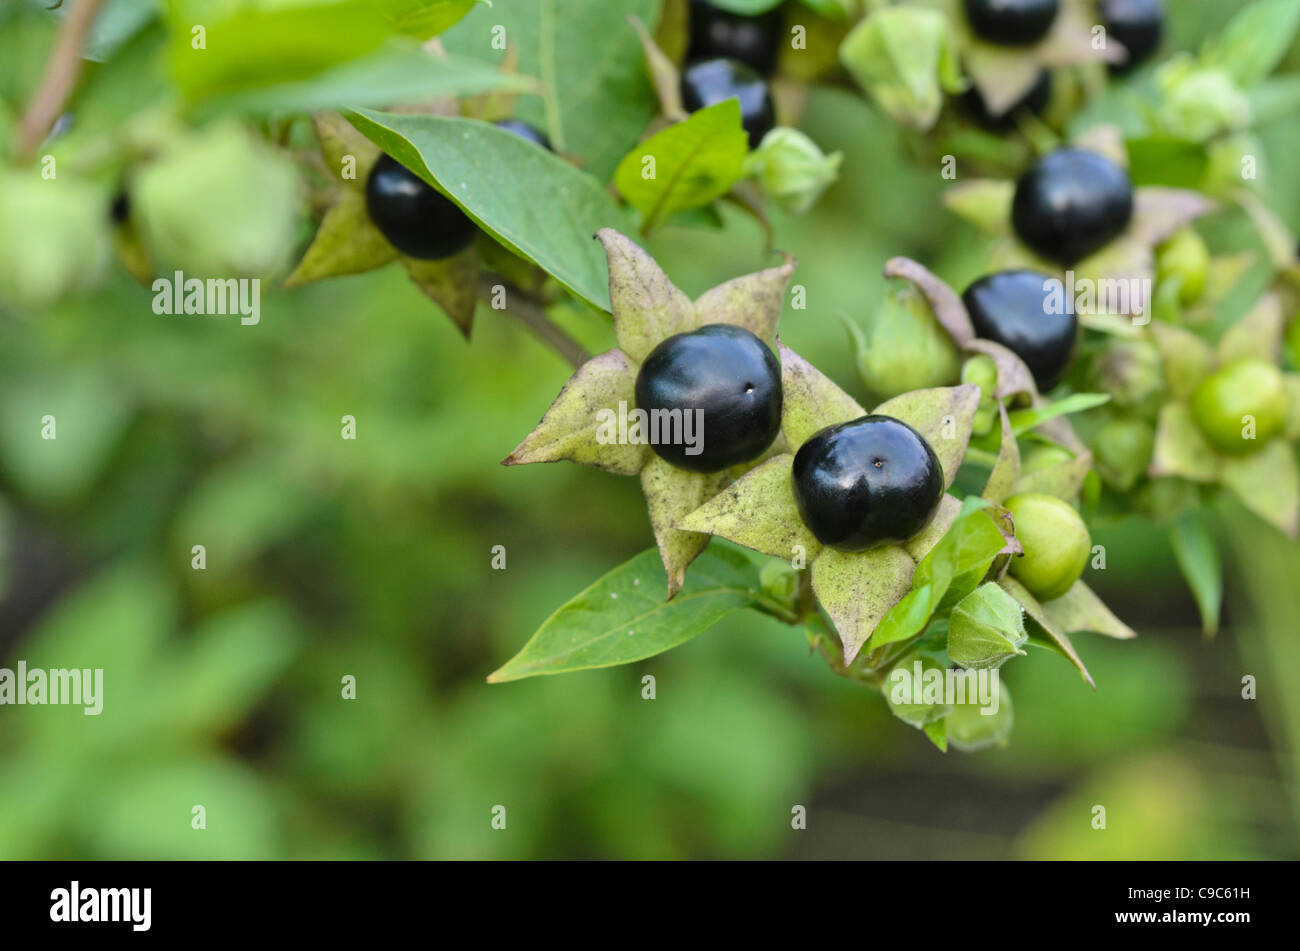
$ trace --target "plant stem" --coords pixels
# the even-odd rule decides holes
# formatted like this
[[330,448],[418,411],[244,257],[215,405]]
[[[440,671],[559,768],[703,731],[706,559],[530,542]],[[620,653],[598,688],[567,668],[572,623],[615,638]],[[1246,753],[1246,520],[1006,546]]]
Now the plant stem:
[[479,293],[482,300],[492,303],[498,286],[505,289],[505,311],[516,317],[533,332],[536,337],[550,347],[575,368],[582,366],[591,358],[585,348],[550,320],[540,304],[524,292],[499,275],[484,273],[479,280]]
[[83,64],[82,51],[104,0],[76,0],[75,5],[63,20],[40,84],[22,118],[18,132],[17,154],[21,162],[32,158],[61,113],[80,76]]

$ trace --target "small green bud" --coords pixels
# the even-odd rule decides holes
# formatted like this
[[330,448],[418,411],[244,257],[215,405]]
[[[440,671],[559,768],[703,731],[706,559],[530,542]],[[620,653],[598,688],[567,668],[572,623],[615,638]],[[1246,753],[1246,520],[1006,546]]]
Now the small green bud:
[[993,429],[998,420],[998,416],[996,403],[991,401],[982,401],[977,408],[972,420],[972,436],[983,436],[989,434]]
[[1091,539],[1085,523],[1070,504],[1053,496],[1037,493],[1022,493],[1006,500],[1004,505],[1013,515],[1016,536],[1024,550],[1024,555],[1013,557],[1009,570],[1039,601],[1049,601],[1064,595],[1082,575],[1091,553]]
[[292,161],[253,139],[236,124],[216,124],[184,138],[156,162],[139,171],[132,191],[136,216],[149,248],[167,266],[176,267],[195,277],[270,277],[284,269],[297,237],[299,195],[297,174]]
[[996,668],[1012,657],[1025,655],[1022,648],[1027,640],[1022,608],[1016,600],[997,584],[985,583],[961,600],[952,610],[949,621],[948,638],[948,655],[954,662],[967,669]]
[[1191,410],[1194,421],[1210,443],[1222,453],[1238,456],[1252,454],[1285,429],[1289,405],[1281,372],[1268,362],[1252,359],[1240,359],[1226,365],[1202,381],[1192,396]]
[[885,112],[901,124],[927,131],[937,120],[943,105],[945,90],[951,93],[962,92],[964,87],[954,34],[949,20],[942,11],[906,6],[888,6],[875,9],[853,29],[840,45],[840,60],[859,85],[871,95]]
[[56,179],[44,180],[34,173],[0,170],[0,300],[24,309],[39,310],[52,306],[63,295],[95,286],[104,271],[111,254],[109,219],[105,213],[106,195],[98,188],[60,173]]
[[1159,406],[1164,385],[1164,368],[1159,349],[1151,341],[1115,339],[1109,342],[1092,360],[1089,369],[1089,388],[1111,395],[1114,405],[1137,410],[1155,410]]
[[1096,467],[1106,481],[1121,491],[1130,491],[1146,472],[1151,462],[1155,438],[1154,429],[1143,420],[1130,417],[1119,417],[1109,421],[1094,435],[1093,446]]
[[857,363],[860,376],[867,387],[884,399],[918,389],[952,385],[960,373],[959,355],[956,345],[941,326],[924,297],[911,285],[899,289],[891,288],[877,311],[865,337],[855,324],[848,324],[857,348]]
[[1251,109],[1249,100],[1227,72],[1218,69],[1194,67],[1183,60],[1175,60],[1159,70],[1156,77],[1163,97],[1158,112],[1159,120],[1170,135],[1198,142],[1206,142],[1218,136],[1248,127],[1251,123]]
[[827,156],[805,133],[792,128],[778,127],[768,132],[758,147],[749,153],[745,161],[744,174],[757,179],[766,197],[788,213],[801,214],[810,209],[830,185],[837,179],[843,156],[839,151]]
[[962,367],[961,380],[962,384],[974,384],[980,386],[982,398],[992,397],[996,389],[998,378],[997,364],[988,356],[980,354],[967,359]]
[[947,669],[931,657],[913,653],[899,661],[891,670],[882,689],[890,710],[896,717],[917,728],[943,718],[951,707],[946,701],[945,680]]
[[1182,229],[1157,249],[1157,281],[1180,280],[1179,301],[1185,307],[1196,303],[1204,293],[1210,267],[1210,254],[1205,242],[1193,228],[1187,227]]
[[[950,745],[963,752],[975,752],[996,745],[1005,745],[1014,725],[1014,715],[1010,692],[1000,678],[986,685],[987,697],[981,697],[978,689],[974,690],[975,700],[953,705],[945,721],[946,735]],[[967,698],[972,695],[972,681],[979,684],[977,672],[969,671],[965,673]]]
[[771,598],[784,603],[792,601],[799,584],[799,573],[785,561],[771,561],[764,565],[760,573],[760,583],[762,591]]

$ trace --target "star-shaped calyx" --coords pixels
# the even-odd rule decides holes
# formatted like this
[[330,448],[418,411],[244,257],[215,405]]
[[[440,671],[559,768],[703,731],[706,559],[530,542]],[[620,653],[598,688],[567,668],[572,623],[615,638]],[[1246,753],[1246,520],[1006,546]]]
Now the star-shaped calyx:
[[[947,189],[943,202],[952,211],[998,239],[989,256],[989,270],[1028,268],[1062,279],[1065,292],[1073,300],[1076,288],[1093,289],[1096,294],[1123,281],[1127,313],[1108,313],[1097,307],[1079,308],[1079,323],[1088,328],[1129,336],[1141,335],[1141,326],[1150,318],[1156,270],[1156,247],[1196,219],[1216,209],[1215,202],[1196,191],[1159,186],[1142,186],[1134,189],[1132,215],[1125,230],[1099,250],[1066,269],[1035,254],[1014,233],[1011,210],[1017,183],[1001,179],[971,179]],[[1126,170],[1129,162],[1119,129],[1112,126],[1097,126],[1072,144],[1074,148],[1096,152]]]
[[975,36],[963,8],[963,0],[944,0],[966,75],[980,94],[990,115],[1000,117],[1026,97],[1039,81],[1044,69],[1089,64],[1124,63],[1129,54],[1119,42],[1108,36],[1102,46],[1094,42],[1095,8],[1092,0],[1063,0],[1051,28],[1041,40],[1028,46],[1005,46],[987,42]]
[[[812,570],[812,590],[834,624],[842,643],[844,663],[852,663],[887,612],[907,595],[918,562],[939,542],[962,508],[960,501],[945,493],[928,525],[902,545],[886,544],[860,552],[846,552],[822,545],[802,520],[793,490],[794,451],[822,429],[869,415],[861,405],[794,352],[780,346],[784,397],[782,427],[789,449],[767,460],[677,523],[682,530],[717,535],[760,552],[800,564]],[[906,422],[930,444],[942,466],[945,488],[950,486],[965,454],[980,393],[978,386],[968,385],[915,391],[884,402],[872,412]]]
[[[1293,444],[1300,439],[1300,374],[1278,372],[1286,317],[1279,295],[1269,291],[1212,346],[1192,331],[1158,321],[1149,328],[1161,355],[1169,400],[1160,409],[1149,477],[1177,477],[1198,485],[1225,487],[1250,511],[1293,538],[1300,532],[1300,477]],[[1268,424],[1255,416],[1224,419],[1224,428],[1229,438],[1240,437],[1240,447],[1216,447],[1198,423],[1194,405],[1203,382],[1233,366],[1243,368],[1246,379],[1227,384],[1231,387],[1261,387],[1266,376],[1281,381],[1286,408],[1279,406],[1271,412],[1284,418],[1281,431],[1274,433],[1257,431]],[[1226,417],[1230,402],[1202,392],[1199,397],[1211,401],[1202,411],[1213,413],[1219,403]]]
[[709,542],[708,534],[679,528],[679,521],[768,454],[781,451],[784,444],[780,435],[763,457],[719,472],[701,473],[678,468],[661,458],[648,444],[609,440],[602,428],[602,410],[621,415],[637,407],[635,387],[641,362],[665,339],[712,324],[728,324],[745,328],[771,347],[775,344],[776,327],[795,262],[790,256],[779,266],[727,281],[692,301],[672,283],[652,257],[622,233],[603,228],[596,236],[604,246],[609,266],[611,307],[618,347],[593,357],[575,372],[534,430],[502,463],[512,465],[568,460],[617,474],[640,477],[655,537],[667,575],[669,599],[681,589],[687,568]]
[[286,280],[286,286],[296,286],[325,278],[366,272],[399,261],[418,288],[438,304],[467,338],[470,331],[479,292],[478,283],[481,252],[494,242],[481,236],[460,252],[444,259],[427,260],[407,256],[398,251],[372,222],[366,208],[365,186],[371,170],[383,152],[338,114],[321,114],[313,118],[324,164],[339,185],[332,205],[328,208],[314,238],[294,272]]

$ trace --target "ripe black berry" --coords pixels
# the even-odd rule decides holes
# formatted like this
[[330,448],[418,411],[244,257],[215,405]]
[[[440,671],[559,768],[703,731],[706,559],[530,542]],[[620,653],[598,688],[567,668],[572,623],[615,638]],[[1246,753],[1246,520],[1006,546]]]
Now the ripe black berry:
[[1165,12],[1163,0],[1102,0],[1100,7],[1101,18],[1109,35],[1122,44],[1129,53],[1129,57],[1123,64],[1112,64],[1112,71],[1122,73],[1132,69],[1150,56],[1159,44],[1163,33]]
[[998,116],[991,115],[979,88],[973,85],[960,99],[961,104],[972,119],[982,126],[994,131],[1005,131],[1015,128],[1017,114],[1026,111],[1034,115],[1041,115],[1050,102],[1052,90],[1052,79],[1050,71],[1045,69],[1040,72],[1038,80],[1026,94],[1002,114]]
[[980,38],[992,44],[1015,46],[1028,45],[1041,40],[1050,30],[1059,11],[1059,0],[965,0],[964,5],[967,18],[974,33]]
[[366,182],[366,206],[369,217],[382,234],[403,254],[419,259],[441,259],[457,254],[472,242],[476,233],[476,226],[456,205],[386,153],[375,164]]
[[494,126],[513,133],[522,138],[534,143],[549,151],[554,151],[549,139],[545,134],[530,124],[519,119],[505,119],[494,122]]
[[1019,356],[1029,368],[1040,391],[1050,390],[1059,382],[1070,360],[1077,333],[1077,318],[1074,313],[1062,313],[1049,302],[1051,276],[1033,270],[1011,270],[990,274],[971,284],[962,295],[978,337],[1002,344]]
[[691,0],[690,15],[690,43],[687,55],[687,61],[724,57],[744,63],[763,75],[770,75],[775,66],[781,39],[781,19],[779,9],[774,9],[757,16],[747,16],[720,9],[707,0]]
[[1126,172],[1110,160],[1094,152],[1063,147],[1040,159],[1027,170],[1017,182],[1012,209],[1012,223],[1019,238],[1035,252],[1067,267],[1105,246],[1127,228],[1133,212],[1133,186]]
[[716,58],[691,64],[684,70],[681,81],[681,92],[684,106],[689,113],[736,97],[739,101],[743,126],[748,136],[750,148],[754,148],[775,125],[774,106],[768,85],[758,73],[742,63],[722,58]]
[[890,416],[872,415],[821,430],[800,447],[793,462],[793,489],[803,521],[821,543],[843,551],[861,551],[885,543],[900,543],[918,533],[934,515],[944,491],[944,476],[941,464],[927,441],[908,425]]
[[[638,373],[635,388],[637,407],[654,418],[655,411],[681,411],[682,426],[665,434],[669,416],[661,415],[653,451],[676,467],[697,472],[716,472],[755,458],[770,446],[780,429],[782,405],[781,370],[774,352],[755,335],[742,327],[712,323],[692,332],[678,334],[664,340],[647,356]],[[695,439],[686,438],[693,431]]]

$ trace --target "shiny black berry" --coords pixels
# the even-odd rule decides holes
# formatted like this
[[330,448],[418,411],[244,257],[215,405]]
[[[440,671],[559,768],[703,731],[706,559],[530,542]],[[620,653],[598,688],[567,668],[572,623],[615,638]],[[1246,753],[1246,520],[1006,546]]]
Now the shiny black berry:
[[720,9],[707,0],[691,0],[690,13],[690,43],[687,55],[688,61],[722,57],[740,61],[764,75],[770,75],[775,67],[781,40],[781,16],[778,8],[756,16],[747,16]]
[[773,351],[748,329],[726,324],[710,324],[691,332],[678,334],[664,340],[647,356],[638,373],[635,388],[637,407],[649,414],[651,425],[655,425],[655,411],[681,411],[681,429],[664,428],[676,418],[661,412],[657,430],[659,438],[651,443],[655,453],[676,467],[697,472],[716,472],[758,457],[770,446],[780,429],[782,405],[781,367]]
[[[990,274],[971,284],[962,296],[978,337],[999,343],[1016,353],[1029,368],[1040,391],[1050,390],[1059,382],[1070,360],[1077,335],[1077,317],[1065,306],[1063,286],[1059,279],[1033,270],[1010,270]],[[1052,282],[1057,286],[1053,295]]]
[[1020,178],[1016,186],[1012,210],[1012,223],[1019,238],[1037,254],[1068,267],[1097,251],[1117,237],[1127,228],[1133,213],[1133,185],[1127,173],[1111,160],[1091,151],[1063,147],[1038,160]]
[[366,182],[366,208],[371,220],[397,250],[411,257],[423,259],[438,259],[452,256],[467,247],[475,238],[476,226],[456,205],[386,153],[375,164]]
[[934,515],[945,489],[941,463],[926,440],[908,425],[889,416],[871,415],[821,430],[800,447],[793,462],[793,489],[802,519],[821,543],[843,551],[861,551],[882,544],[903,542],[921,530]]
[[1109,36],[1121,43],[1128,52],[1129,57],[1123,64],[1112,64],[1112,71],[1121,73],[1131,70],[1149,57],[1159,45],[1163,32],[1165,15],[1164,0],[1102,0],[1099,11]]
[[967,19],[974,33],[981,39],[993,44],[1013,46],[1029,45],[1043,39],[1050,30],[1059,12],[1060,0],[964,0]]
[[686,67],[681,79],[682,104],[689,113],[733,98],[739,99],[743,127],[748,135],[749,147],[754,149],[775,125],[775,115],[773,101],[766,81],[750,67],[736,61],[723,58],[715,58],[694,63]]
[[522,138],[534,143],[549,151],[554,151],[549,139],[545,134],[530,124],[519,119],[512,119],[498,120],[493,124],[502,129],[513,133]]
[[1045,69],[1040,72],[1038,80],[1024,96],[999,116],[993,116],[989,111],[982,95],[977,87],[973,85],[960,99],[961,106],[975,122],[993,131],[1005,131],[1016,128],[1016,116],[1024,111],[1034,115],[1041,115],[1050,103],[1052,91],[1052,79],[1050,71]]

